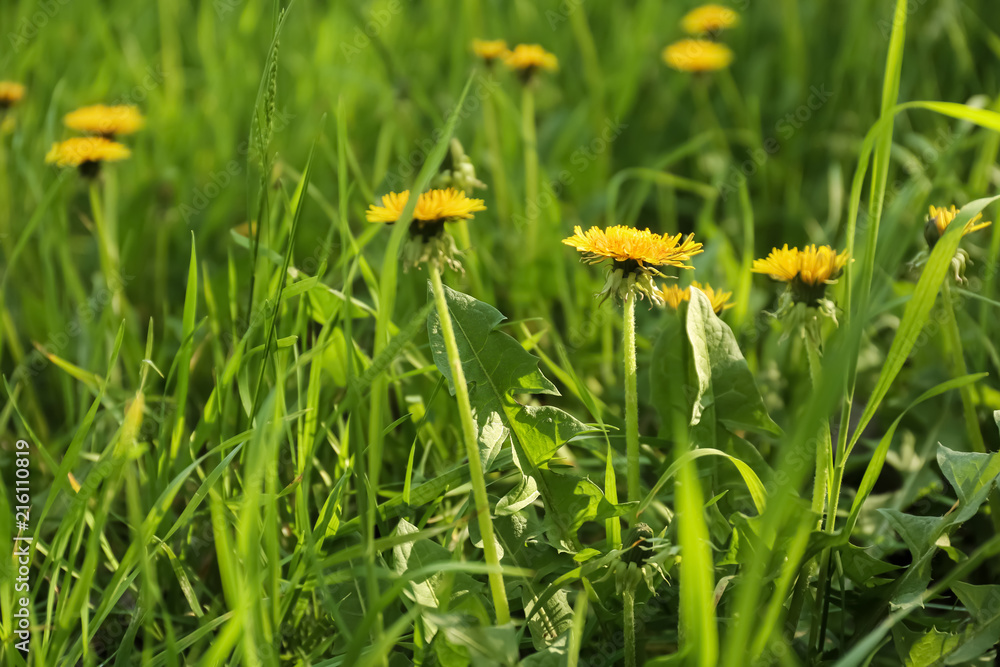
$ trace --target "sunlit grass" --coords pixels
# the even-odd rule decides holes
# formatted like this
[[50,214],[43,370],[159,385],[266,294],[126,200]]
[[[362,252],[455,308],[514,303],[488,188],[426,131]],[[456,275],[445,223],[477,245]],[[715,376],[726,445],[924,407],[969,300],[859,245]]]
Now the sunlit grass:
[[[991,3],[739,3],[690,15],[694,2],[325,3],[252,0],[36,3],[18,0],[0,7],[5,36],[0,82],[0,542],[16,556],[0,560],[0,663],[14,665],[499,665],[992,664],[998,621],[1000,353],[1000,234],[997,230],[1000,139],[1000,46]],[[587,266],[561,239],[619,225],[624,228],[603,265]],[[456,187],[484,203],[438,199],[438,216],[386,194]],[[700,247],[674,262],[655,262],[633,228]],[[18,583],[17,537],[32,537],[27,588]],[[19,650],[19,609],[27,609],[31,652]],[[31,475],[27,529],[17,479]],[[929,206],[948,211],[949,225],[928,221]],[[101,104],[121,106],[113,132]],[[83,141],[113,152],[67,153]],[[365,212],[384,203],[391,213],[369,223]]]

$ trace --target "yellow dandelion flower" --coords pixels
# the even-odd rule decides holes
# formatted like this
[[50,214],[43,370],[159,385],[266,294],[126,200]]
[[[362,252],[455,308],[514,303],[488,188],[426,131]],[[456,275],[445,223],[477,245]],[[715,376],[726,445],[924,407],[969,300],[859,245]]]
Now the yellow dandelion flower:
[[848,255],[846,251],[838,255],[836,251],[828,246],[819,246],[811,245],[803,249],[800,254],[800,266],[799,279],[807,285],[816,285],[828,283],[840,274],[848,259]]
[[22,100],[26,91],[25,87],[20,83],[9,81],[0,81],[0,110],[6,109],[16,104]]
[[53,163],[60,167],[79,167],[85,176],[95,176],[102,162],[113,162],[127,159],[130,155],[129,149],[121,144],[102,137],[74,137],[62,142],[55,143],[47,154],[45,159],[47,163]]
[[[415,206],[413,217],[418,223],[433,222],[473,218],[473,213],[486,210],[483,200],[468,198],[465,193],[454,188],[431,190],[420,195]],[[409,190],[398,193],[393,192],[382,196],[382,206],[371,204],[366,216],[369,222],[394,223],[399,219],[409,199]]]
[[697,8],[691,11],[683,17],[681,25],[685,32],[692,35],[699,35],[707,33],[716,33],[722,30],[734,27],[738,24],[739,18],[736,12],[729,8],[714,4],[709,4]]
[[391,192],[382,196],[382,206],[371,204],[366,214],[366,218],[368,222],[394,223],[399,219],[408,201],[410,192],[408,190],[400,193]]
[[561,241],[583,253],[583,261],[594,264],[607,260],[612,260],[607,281],[600,294],[625,298],[634,288],[656,303],[662,303],[663,298],[652,282],[653,275],[663,275],[654,267],[663,266],[693,268],[684,264],[693,256],[702,252],[702,244],[694,241],[692,233],[685,239],[680,233],[674,236],[657,234],[648,229],[644,230],[618,225],[603,230],[595,226],[585,232],[578,226],[574,226],[574,235]]
[[595,226],[585,232],[578,226],[574,226],[574,235],[563,240],[564,244],[571,246],[582,252],[589,263],[596,263],[608,258],[618,262],[635,262],[639,267],[665,265],[686,268],[692,268],[684,265],[694,255],[702,252],[702,244],[693,241],[693,233],[681,242],[682,234],[674,236],[657,234],[648,229],[644,230],[618,225],[602,230]]
[[688,288],[680,288],[673,284],[668,285],[664,284],[660,290],[660,294],[667,305],[676,310],[682,302],[689,301],[691,297],[691,287],[695,287],[703,292],[709,300],[715,313],[720,314],[726,309],[731,308],[735,304],[729,303],[733,293],[717,290],[706,284],[702,284],[697,281],[693,281]]
[[502,40],[487,40],[473,39],[471,44],[473,52],[489,64],[498,59],[506,57],[510,52],[508,49],[506,41]]
[[789,283],[796,280],[808,286],[823,285],[830,282],[839,275],[849,258],[846,251],[838,255],[830,246],[822,246],[810,245],[801,250],[794,248],[789,249],[786,243],[782,249],[773,248],[767,258],[754,260],[752,272],[767,274],[773,279]]
[[504,61],[507,66],[520,72],[526,77],[541,69],[553,71],[558,70],[558,59],[554,54],[547,52],[541,45],[531,44],[520,44],[505,56]]
[[112,138],[117,135],[132,134],[144,126],[144,119],[137,107],[130,105],[107,106],[99,104],[78,109],[67,114],[64,118],[65,125],[71,129]]
[[[720,314],[725,310],[734,306],[736,304],[730,303],[732,292],[713,289],[710,285],[706,284],[703,285],[697,281],[693,281],[691,286],[700,290],[704,293],[709,300],[716,314]],[[687,292],[690,296],[690,287]]]
[[672,68],[684,72],[706,72],[719,70],[728,67],[732,61],[734,56],[732,51],[726,46],[709,40],[691,39],[684,39],[665,48],[662,54],[665,63]]
[[658,292],[665,303],[675,310],[680,306],[682,302],[688,301],[690,297],[690,292],[688,288],[681,288],[674,284],[664,285]]
[[786,243],[782,249],[773,248],[767,258],[754,260],[752,272],[768,274],[772,279],[787,282],[791,282],[799,274],[799,248],[788,248]]
[[[930,206],[924,233],[928,245],[932,248],[945,232],[952,221],[957,217],[959,210],[953,205],[948,208],[932,206]],[[964,236],[989,226],[991,222],[981,222],[982,214],[980,213],[967,222],[962,232]]]
[[[431,262],[440,266],[446,265],[457,271],[462,271],[462,266],[455,257],[459,252],[452,238],[445,230],[445,223],[460,219],[472,219],[475,212],[487,210],[482,199],[469,199],[464,192],[455,188],[436,189],[420,194],[415,205],[412,222],[409,227],[409,239],[404,248],[403,255],[405,268]],[[371,204],[366,215],[368,221],[391,224],[398,221],[409,200],[410,191],[388,193],[381,198],[382,206]]]
[[[839,254],[832,247],[811,245],[803,248],[788,248],[787,244],[780,249],[773,248],[767,258],[754,260],[752,272],[766,274],[775,280],[785,282],[789,285],[780,298],[777,316],[783,319],[788,331],[799,330],[804,333],[817,325],[818,320],[810,308],[837,324],[837,308],[835,303],[826,297],[826,285],[833,283],[849,260],[849,253],[845,251]],[[812,335],[819,335],[814,330]]]

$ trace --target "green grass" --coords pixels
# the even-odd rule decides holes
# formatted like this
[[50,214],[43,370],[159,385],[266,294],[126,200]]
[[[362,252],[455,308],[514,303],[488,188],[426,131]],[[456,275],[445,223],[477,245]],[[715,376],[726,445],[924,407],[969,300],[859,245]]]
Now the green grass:
[[[16,0],[1,7],[0,79],[23,82],[28,95],[0,116],[0,543],[14,551],[16,535],[32,537],[27,591],[17,589],[17,557],[0,559],[0,663],[7,665],[625,665],[625,638],[635,635],[639,665],[804,665],[993,664],[999,632],[1000,428],[1000,233],[995,225],[962,239],[958,227],[977,212],[996,220],[1000,187],[1000,32],[991,2],[736,3],[741,24],[721,37],[737,55],[728,70],[698,77],[669,70],[659,57],[693,3],[498,2],[271,2],[263,0],[41,3]],[[694,235],[705,249],[680,276],[734,292],[733,307],[717,317],[697,292],[677,313],[635,303],[636,375],[621,361],[632,332],[619,303],[594,298],[606,276],[561,242],[574,228],[616,224]],[[366,223],[365,209],[388,191],[426,191],[452,163],[452,136],[475,164],[487,210],[450,227],[466,270],[434,276],[402,262],[414,200],[394,227]],[[829,244],[855,258],[827,295],[839,308],[806,338],[776,313],[783,286],[750,271],[753,260],[785,245]],[[137,104],[148,121],[140,133],[121,138],[133,154],[92,181],[43,162],[51,143],[71,136],[61,116],[97,102]],[[474,37],[541,44],[561,61],[527,90],[502,64],[488,69],[468,49]],[[928,253],[923,227],[929,204],[962,207],[962,214]],[[19,439],[29,446],[30,528],[18,531],[18,497]],[[20,608],[29,612],[30,653],[16,648]],[[638,545],[622,539],[641,520],[656,536]],[[959,247],[972,259],[959,286],[952,276]]]

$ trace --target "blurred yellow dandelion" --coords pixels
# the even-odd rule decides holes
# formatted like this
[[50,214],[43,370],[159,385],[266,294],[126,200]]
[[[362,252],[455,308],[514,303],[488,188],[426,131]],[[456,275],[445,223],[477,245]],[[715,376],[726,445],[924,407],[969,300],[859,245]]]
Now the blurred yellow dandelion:
[[26,91],[25,87],[20,83],[9,81],[0,81],[0,110],[6,109],[16,104],[22,100]]
[[665,303],[676,310],[682,302],[689,301],[691,297],[691,287],[695,287],[703,292],[709,300],[716,314],[720,314],[725,310],[734,306],[730,301],[733,293],[716,290],[709,285],[693,281],[688,288],[680,288],[673,284],[668,285],[664,284],[660,291]]
[[[703,285],[694,280],[690,286],[701,290],[709,300],[714,310],[717,314],[721,314],[725,310],[736,305],[730,302],[733,293],[729,291],[716,290],[707,284]],[[690,287],[688,292],[690,295]]]
[[46,156],[45,161],[61,167],[80,167],[84,174],[90,176],[95,175],[101,162],[113,162],[127,159],[130,155],[129,149],[123,145],[103,137],[75,137],[64,141],[55,143]]
[[510,53],[505,40],[486,40],[474,39],[471,44],[473,52],[489,64],[498,59],[506,57]]
[[107,106],[99,104],[78,109],[67,114],[64,119],[65,125],[71,129],[112,138],[117,135],[125,135],[133,133],[140,129],[144,124],[144,119],[137,107],[130,105]]
[[688,301],[690,297],[690,293],[688,288],[681,288],[674,284],[664,285],[660,290],[660,294],[665,303],[675,310],[680,306],[682,302]]
[[523,75],[528,76],[540,69],[554,71],[558,69],[558,59],[554,54],[547,52],[541,45],[531,44],[520,44],[505,56],[504,62],[508,67],[520,71]]
[[707,4],[694,9],[683,17],[681,24],[684,31],[692,35],[701,35],[707,33],[716,33],[722,30],[734,27],[738,24],[739,18],[736,12],[732,9],[715,4]]
[[665,63],[672,68],[684,72],[706,72],[719,70],[728,67],[733,59],[733,52],[726,46],[709,40],[693,39],[684,39],[665,48],[662,54]]

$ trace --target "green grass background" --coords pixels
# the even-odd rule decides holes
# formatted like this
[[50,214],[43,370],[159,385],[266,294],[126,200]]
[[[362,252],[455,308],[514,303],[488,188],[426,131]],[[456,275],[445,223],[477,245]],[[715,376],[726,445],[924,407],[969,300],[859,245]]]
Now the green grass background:
[[[705,78],[673,72],[659,58],[691,3],[638,0],[627,2],[294,2],[284,18],[274,59],[268,59],[278,15],[272,3],[255,0],[120,2],[14,0],[1,7],[0,78],[24,82],[28,96],[5,116],[0,153],[0,247],[4,259],[0,367],[8,382],[0,422],[6,503],[13,440],[26,436],[34,446],[34,664],[279,664],[358,664],[382,661],[400,635],[392,664],[406,664],[415,643],[411,618],[391,605],[383,620],[363,613],[373,591],[371,542],[330,530],[313,533],[326,505],[340,525],[362,516],[367,460],[380,472],[375,497],[383,502],[461,462],[458,415],[434,365],[423,328],[388,366],[370,366],[389,334],[421,323],[427,284],[422,272],[401,272],[387,293],[380,282],[389,233],[363,220],[376,195],[411,186],[471,76],[455,130],[486,183],[486,210],[467,225],[466,274],[446,276],[448,284],[500,309],[510,320],[502,327],[536,355],[563,395],[543,398],[583,419],[623,428],[619,314],[593,298],[604,278],[559,242],[576,225],[631,224],[662,232],[695,232],[706,248],[692,276],[735,292],[736,306],[723,317],[733,328],[775,420],[791,433],[811,399],[805,349],[761,312],[775,308],[778,288],[745,269],[773,246],[827,243],[844,248],[861,143],[881,114],[894,12],[891,2],[807,3],[794,0],[740,5],[741,25],[723,37],[737,55],[730,70]],[[871,277],[871,308],[848,329],[858,336],[855,419],[873,390],[919,272],[904,265],[920,251],[926,206],[964,203],[996,193],[998,133],[963,120],[915,108],[897,116],[891,143],[879,148],[886,184]],[[937,309],[844,473],[848,489],[858,486],[875,440],[915,397],[956,375],[952,354],[960,343],[970,372],[989,372],[967,392],[989,451],[998,449],[991,413],[1000,408],[996,338],[1000,236],[995,225],[962,242],[974,261],[958,310],[959,342],[951,339]],[[908,3],[897,101],[935,100],[1000,111],[1000,23],[990,0]],[[79,105],[113,101],[138,104],[148,119],[144,130],[125,139],[134,156],[105,170],[104,196],[113,203],[127,306],[118,314],[108,303],[85,183],[42,163],[51,142],[70,136],[60,118]],[[958,451],[971,449],[959,394],[950,393],[904,419],[874,498],[876,504],[942,515],[952,502],[932,463],[937,440]],[[520,84],[509,72],[485,69],[468,50],[474,36],[542,44],[560,58],[560,71],[539,76],[536,100],[542,178],[536,260],[526,264]],[[451,522],[466,497],[458,486],[410,519],[425,529]],[[649,356],[663,316],[639,304],[640,384],[648,383]],[[273,133],[263,174],[252,119],[270,104],[268,64],[274,62]],[[314,275],[326,287],[287,295],[272,321],[284,256],[302,273],[285,290]],[[604,439],[569,453],[571,464],[597,481],[605,477]],[[256,218],[263,184],[268,212],[258,263],[234,228]],[[5,664],[24,664],[9,642],[12,593],[6,571],[0,588]],[[459,528],[433,536],[459,562],[478,558]],[[860,269],[872,215],[865,185],[855,255]],[[882,526],[866,508],[855,544],[878,543]],[[991,522],[979,515],[985,534],[970,530],[952,544],[967,554],[986,541]],[[482,116],[485,105],[495,108],[500,152],[492,152]],[[640,431],[656,444],[656,413],[642,397]],[[752,444],[773,464],[785,440],[758,438]],[[666,447],[643,476],[648,489],[669,457]],[[880,665],[897,660],[891,643],[879,647]],[[842,635],[832,655],[844,656],[855,641]],[[670,654],[679,640],[671,628],[659,652]],[[674,500],[665,495],[656,516],[664,523]],[[89,498],[71,492],[65,473],[72,473]],[[8,511],[2,511],[0,538],[13,533]],[[609,441],[624,462],[624,443],[615,431]],[[296,193],[312,147],[307,188]],[[508,183],[505,199],[497,191],[498,171]],[[989,574],[977,570],[968,581],[986,584]],[[597,641],[592,616],[583,642]],[[585,542],[604,545],[598,526]]]

